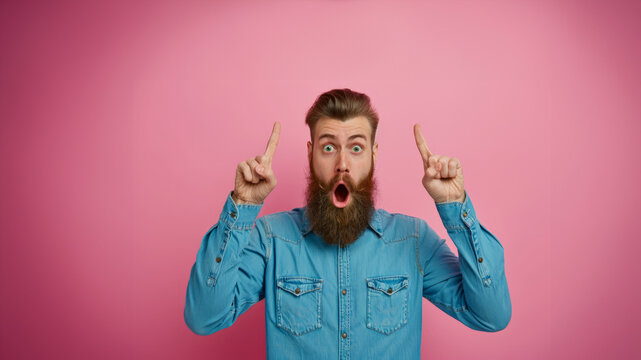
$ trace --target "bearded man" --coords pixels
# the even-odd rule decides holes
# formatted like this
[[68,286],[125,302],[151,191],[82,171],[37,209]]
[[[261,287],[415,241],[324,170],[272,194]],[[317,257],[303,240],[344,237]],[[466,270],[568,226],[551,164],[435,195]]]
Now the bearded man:
[[444,242],[423,220],[374,208],[375,181],[373,175],[378,149],[375,136],[379,119],[367,95],[345,89],[335,89],[320,95],[307,113],[306,122],[310,129],[311,140],[307,144],[310,171],[306,207],[256,218],[263,202],[277,184],[271,167],[280,132],[280,123],[275,123],[265,153],[238,164],[234,189],[228,197],[219,220],[204,237],[189,279],[184,316],[188,327],[197,334],[207,335],[229,326],[254,303],[265,298],[267,357],[294,359],[377,359],[381,358],[418,359],[420,355],[422,297],[473,330],[498,331],[506,327],[511,317],[511,304],[504,268],[503,248],[497,239],[479,222],[469,197],[464,190],[462,168],[458,159],[430,153],[418,125],[414,125],[414,135],[424,168],[423,185],[434,202],[448,234],[458,249],[459,257],[455,256]]

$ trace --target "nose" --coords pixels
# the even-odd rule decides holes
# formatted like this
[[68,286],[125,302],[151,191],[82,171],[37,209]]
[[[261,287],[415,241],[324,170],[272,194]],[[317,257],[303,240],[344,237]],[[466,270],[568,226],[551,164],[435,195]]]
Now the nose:
[[343,173],[349,173],[349,163],[348,158],[346,152],[345,152],[341,150],[338,155],[336,167],[336,171],[338,174]]

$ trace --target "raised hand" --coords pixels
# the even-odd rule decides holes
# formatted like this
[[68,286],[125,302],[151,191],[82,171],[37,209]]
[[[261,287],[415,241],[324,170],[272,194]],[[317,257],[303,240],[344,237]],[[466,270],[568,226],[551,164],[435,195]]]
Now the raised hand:
[[253,204],[261,204],[264,200],[275,187],[277,183],[275,176],[272,169],[272,161],[278,142],[280,134],[280,122],[275,122],[264,154],[255,157],[239,163],[236,170],[235,186],[232,198],[238,204],[248,203]]
[[424,175],[422,181],[423,186],[436,203],[456,201],[464,202],[465,197],[463,176],[461,164],[457,158],[438,155],[433,155],[427,146],[419,125],[415,123],[414,128],[414,133],[416,144],[422,158],[424,169]]

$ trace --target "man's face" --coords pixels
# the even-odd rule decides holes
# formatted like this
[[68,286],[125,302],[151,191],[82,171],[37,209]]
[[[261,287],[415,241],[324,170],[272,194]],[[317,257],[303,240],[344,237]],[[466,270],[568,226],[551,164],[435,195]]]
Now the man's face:
[[366,118],[359,117],[344,121],[324,119],[317,122],[313,132],[313,143],[308,141],[308,152],[310,167],[310,174],[307,192],[307,214],[313,230],[329,244],[348,245],[356,241],[366,228],[373,211],[375,184],[373,173],[377,146],[371,146],[371,128]]
[[[328,184],[338,175],[340,179],[348,176],[354,184],[360,184],[371,172],[376,160],[378,144],[372,145],[372,129],[368,120],[362,116],[345,121],[333,119],[322,119],[317,122],[313,130],[313,141],[307,143],[308,155],[313,173],[323,184]],[[333,201],[335,207],[342,208],[348,205],[352,199],[342,185],[343,181],[335,183]]]

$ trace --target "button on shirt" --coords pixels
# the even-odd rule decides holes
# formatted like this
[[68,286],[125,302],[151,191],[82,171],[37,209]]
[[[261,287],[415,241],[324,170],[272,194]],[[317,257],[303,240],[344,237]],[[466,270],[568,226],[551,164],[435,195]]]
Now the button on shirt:
[[504,254],[502,245],[478,220],[467,192],[464,201],[436,204],[439,215],[448,233],[458,250],[459,257],[455,256],[443,240],[421,219],[400,214],[391,214],[381,209],[375,210],[368,227],[355,242],[345,247],[327,244],[312,231],[304,207],[257,218],[261,205],[237,204],[228,196],[219,220],[205,235],[192,268],[187,290],[184,316],[189,329],[198,334],[207,335],[232,325],[236,319],[252,305],[265,298],[267,358],[282,359],[370,359],[374,358],[419,359],[420,353],[422,314],[422,298],[426,298],[441,310],[472,329],[484,331],[498,331],[506,327],[511,317],[511,304],[504,269]]

